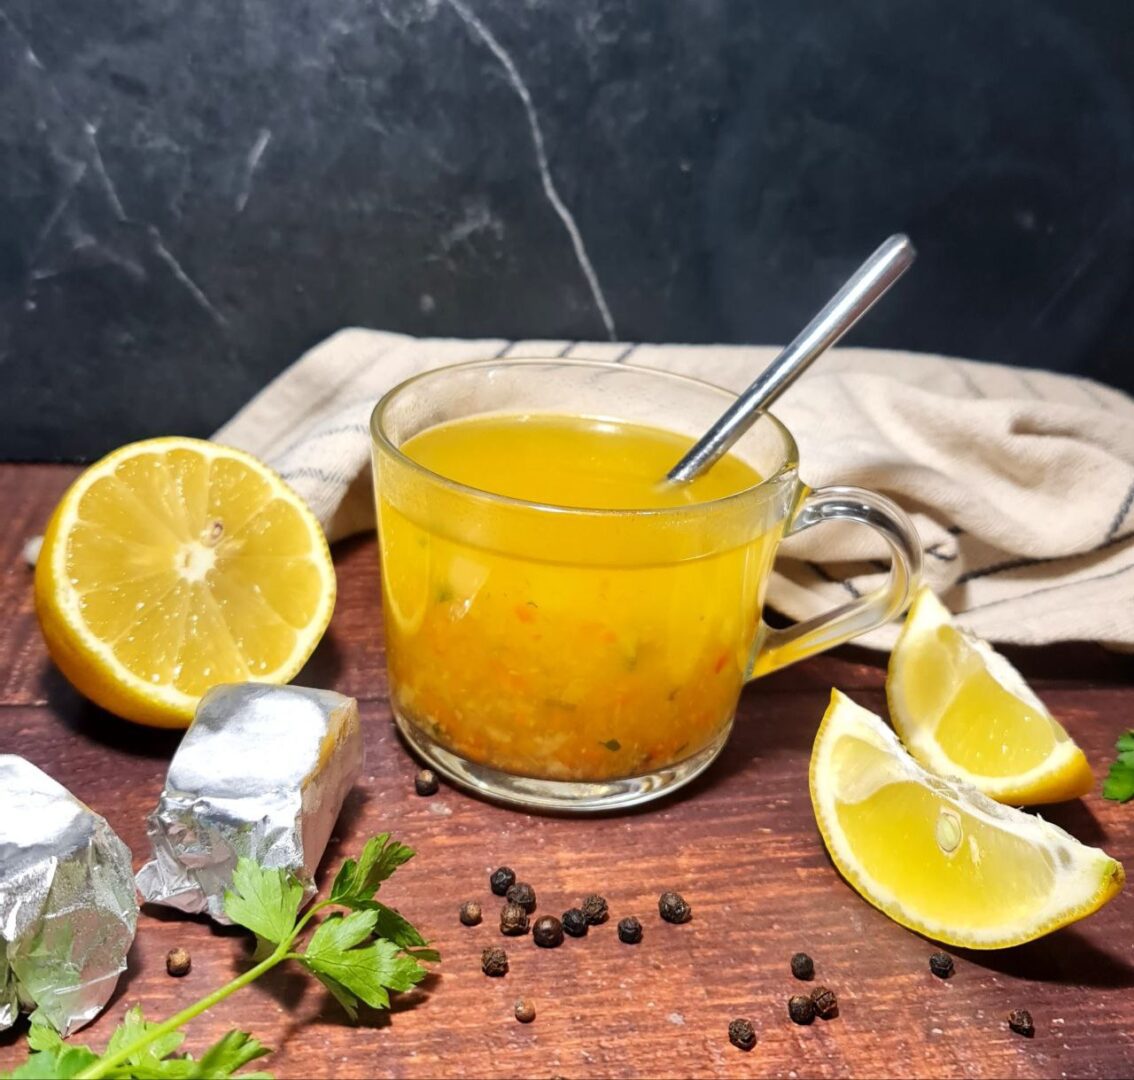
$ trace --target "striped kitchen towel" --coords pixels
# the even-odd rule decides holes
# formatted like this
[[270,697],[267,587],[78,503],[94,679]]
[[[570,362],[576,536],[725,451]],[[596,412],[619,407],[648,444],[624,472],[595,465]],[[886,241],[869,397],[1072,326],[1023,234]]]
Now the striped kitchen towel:
[[[907,352],[847,348],[833,350],[814,365],[774,408],[799,441],[802,477],[813,486],[849,482],[887,494],[912,514],[923,541],[926,578],[968,629],[994,641],[1033,644],[1062,640],[1094,640],[1119,649],[1134,649],[1134,400],[1088,379]],[[627,362],[692,375],[736,391],[745,387],[777,351],[770,347],[594,344],[554,341],[420,339],[378,331],[349,328],[314,347],[259,394],[213,437],[269,460],[311,504],[332,540],[374,527],[369,471],[368,417],[379,395],[411,374],[446,364],[489,357],[569,357]],[[824,526],[787,541],[769,586],[768,603],[792,618],[807,618],[877,586],[885,577],[882,543],[861,527]],[[887,649],[897,633],[892,625],[860,639],[862,644]]]

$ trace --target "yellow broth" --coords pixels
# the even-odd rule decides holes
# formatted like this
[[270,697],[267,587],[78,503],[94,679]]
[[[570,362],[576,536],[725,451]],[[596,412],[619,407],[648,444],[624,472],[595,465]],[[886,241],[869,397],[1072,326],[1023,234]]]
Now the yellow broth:
[[[715,504],[717,517],[706,515],[706,504],[743,491],[761,480],[750,466],[731,455],[689,486],[660,485],[658,481],[692,441],[665,430],[598,419],[541,415],[480,417],[446,423],[420,432],[401,447],[407,457],[443,477],[494,495],[544,504],[544,508],[439,491],[435,480],[410,467],[391,468],[378,485],[379,527],[391,694],[397,711],[449,750],[471,761],[529,777],[592,781],[637,775],[679,762],[724,737],[750,665],[764,585],[780,525],[763,532],[741,500]],[[624,512],[558,514],[545,506]]]

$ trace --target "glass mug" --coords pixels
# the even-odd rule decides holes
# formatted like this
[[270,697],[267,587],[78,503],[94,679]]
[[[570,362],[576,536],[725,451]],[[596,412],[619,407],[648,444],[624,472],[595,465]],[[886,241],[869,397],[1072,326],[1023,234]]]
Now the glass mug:
[[[479,417],[541,414],[610,419],[698,437],[736,396],[720,388],[676,374],[612,363],[510,359],[461,364],[416,375],[387,393],[372,412],[371,427],[390,697],[395,720],[409,745],[452,781],[495,799],[530,808],[591,812],[629,806],[669,793],[705,770],[726,743],[745,682],[875,628],[903,611],[920,571],[920,550],[912,522],[888,498],[855,488],[837,486],[811,492],[799,479],[796,446],[790,433],[770,414],[761,417],[730,451],[764,478],[752,487],[716,500],[660,509],[622,510],[561,507],[500,496],[447,479],[412,460],[400,449],[411,437],[438,424]],[[786,629],[770,629],[761,618],[765,587],[781,539],[831,520],[860,523],[882,534],[892,553],[891,577],[880,590]]]

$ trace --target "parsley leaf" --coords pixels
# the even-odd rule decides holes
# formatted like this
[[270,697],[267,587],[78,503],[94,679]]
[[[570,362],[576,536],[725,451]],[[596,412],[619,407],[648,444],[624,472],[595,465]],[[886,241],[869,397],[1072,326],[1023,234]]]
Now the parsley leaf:
[[330,898],[332,902],[350,907],[357,907],[373,898],[383,881],[387,879],[402,865],[414,856],[414,850],[392,839],[388,833],[383,833],[368,840],[357,862],[348,858],[343,864],[333,883]]
[[336,999],[345,1011],[352,1022],[358,1022],[358,998],[345,987],[329,976],[324,974],[309,967],[308,968]]
[[[247,1033],[236,1030],[231,1030],[206,1051],[195,1065],[195,1070],[190,1076],[199,1078],[230,1077],[247,1063],[270,1053],[269,1049]],[[253,1080],[258,1077],[270,1077],[268,1073],[242,1073],[242,1077]]]
[[377,912],[355,911],[344,917],[337,914],[330,916],[319,925],[311,938],[306,950],[307,955],[333,951],[344,951],[362,943],[371,936],[377,920]]
[[404,953],[393,942],[377,939],[367,945],[346,949],[340,948],[332,935],[321,941],[316,934],[299,960],[313,972],[326,976],[373,1008],[386,1008],[389,1004],[388,990],[402,991],[408,990],[423,978],[426,972],[415,958]]
[[419,960],[427,962],[439,962],[440,954],[435,950],[428,947],[428,942],[413,925],[398,912],[376,901],[369,901],[359,907],[376,912],[378,917],[374,932],[375,936],[390,940]]
[[[35,1052],[9,1076],[15,1080],[68,1080],[102,1063],[106,1059],[124,1052],[121,1063],[101,1074],[125,1080],[216,1080],[233,1076],[243,1065],[270,1052],[255,1039],[243,1032],[229,1031],[196,1062],[190,1055],[172,1056],[186,1036],[180,1031],[168,1032],[144,1041],[159,1025],[145,1021],[140,1007],[134,1005],[112,1034],[102,1057],[87,1046],[67,1045],[54,1030],[41,1023],[33,1023],[28,1036],[29,1045]],[[270,1075],[242,1073],[242,1080],[254,1080]]]
[[14,1080],[69,1080],[99,1061],[98,1055],[87,1046],[69,1046],[61,1042],[57,1047],[32,1053],[27,1060],[8,1075]]
[[303,888],[290,872],[279,869],[264,869],[248,858],[240,857],[233,874],[233,889],[226,891],[224,905],[226,915],[235,922],[255,932],[258,937],[278,945],[294,932],[296,919],[303,899]]
[[56,1077],[63,1078],[72,1077],[98,1060],[98,1056],[90,1048],[83,1046],[68,1046],[50,1024],[34,1014],[27,1035],[28,1043],[33,1052],[26,1061],[8,1075],[16,1080],[51,1080]]
[[[159,1025],[145,1021],[141,1008],[135,1005],[126,1012],[123,1022],[112,1034],[105,1053],[112,1055],[133,1046]],[[177,1050],[185,1039],[184,1033],[175,1031],[156,1037],[142,1049],[129,1055],[125,1060],[128,1065],[150,1069],[156,1072],[159,1063]]]
[[64,1046],[63,1040],[57,1031],[46,1021],[39,1019],[33,1015],[27,1036],[27,1042],[32,1049],[38,1051],[50,1051]]
[[1103,782],[1102,795],[1109,800],[1125,803],[1134,797],[1134,731],[1127,731],[1118,738],[1116,745],[1118,753],[1115,761],[1110,767],[1108,775]]

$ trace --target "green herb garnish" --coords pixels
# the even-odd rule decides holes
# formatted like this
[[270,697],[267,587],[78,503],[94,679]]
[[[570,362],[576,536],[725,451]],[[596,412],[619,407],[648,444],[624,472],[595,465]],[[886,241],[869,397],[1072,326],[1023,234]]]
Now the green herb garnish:
[[603,747],[612,752],[617,752],[621,750],[621,745],[618,739],[612,738],[600,743]]
[[1102,795],[1110,801],[1125,802],[1134,797],[1134,731],[1128,731],[1119,737],[1116,744],[1117,757],[1102,785]]
[[[9,1076],[14,1080],[60,1078],[134,1080],[188,1080],[229,1077],[254,1060],[271,1052],[251,1035],[233,1029],[197,1058],[177,1053],[185,1037],[181,1027],[284,961],[296,961],[318,978],[355,1020],[360,1001],[376,1009],[389,1006],[389,991],[406,991],[427,975],[422,961],[435,962],[440,957],[405,918],[373,899],[381,884],[415,853],[383,833],[367,841],[358,860],[346,860],[334,881],[329,898],[318,901],[300,917],[304,889],[289,871],[264,869],[245,857],[238,861],[224,907],[229,919],[257,934],[256,964],[235,979],[162,1023],[146,1022],[139,1007],[132,1007],[100,1055],[87,1046],[67,1044],[50,1026],[34,1018],[27,1037],[32,1054]],[[314,916],[331,907],[347,908],[347,913],[333,912],[318,923],[301,951],[295,946]],[[240,1073],[247,1080],[271,1075],[264,1073]]]
[[[190,1055],[174,1055],[186,1036],[180,1031],[159,1031],[167,1026],[145,1021],[140,1008],[134,1005],[111,1036],[104,1055],[100,1056],[88,1046],[66,1044],[55,1030],[42,1021],[33,1021],[27,1037],[33,1052],[25,1063],[8,1075],[13,1078],[72,1078],[76,1077],[173,1078],[180,1080],[231,1076],[248,1063],[271,1052],[254,1038],[244,1032],[230,1031],[195,1061]],[[266,1073],[240,1073],[242,1080],[271,1077]]]

